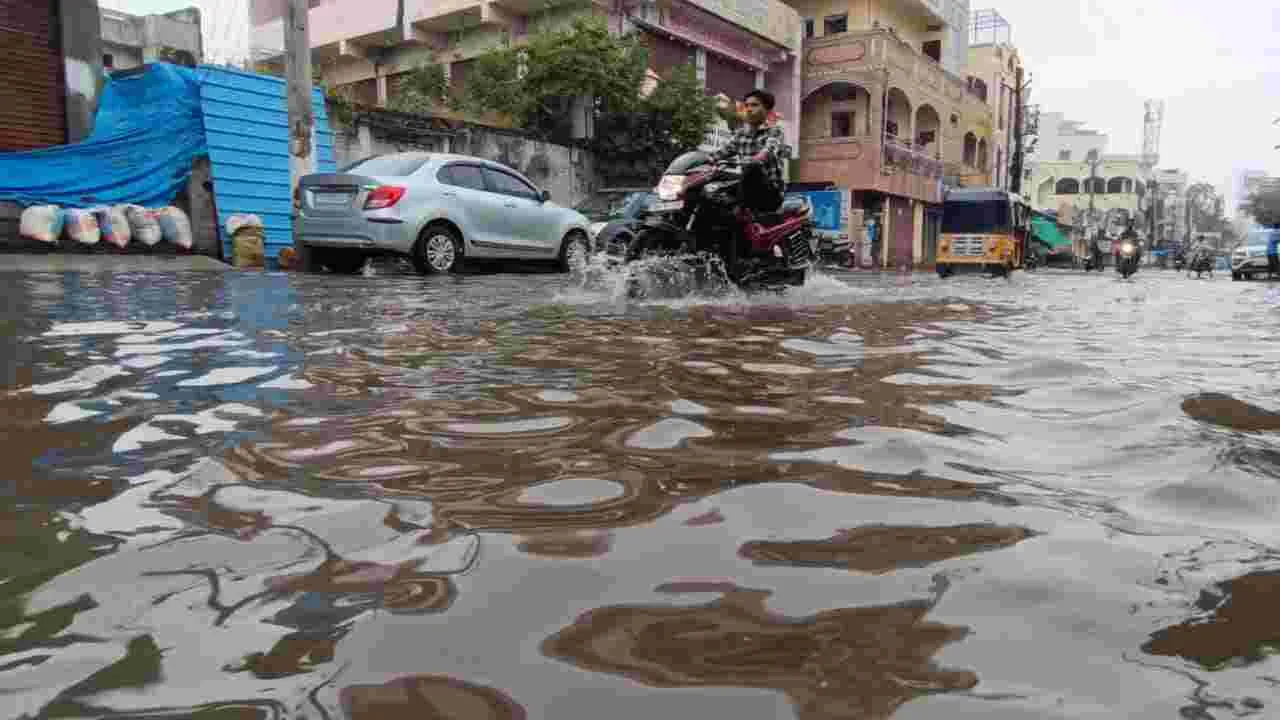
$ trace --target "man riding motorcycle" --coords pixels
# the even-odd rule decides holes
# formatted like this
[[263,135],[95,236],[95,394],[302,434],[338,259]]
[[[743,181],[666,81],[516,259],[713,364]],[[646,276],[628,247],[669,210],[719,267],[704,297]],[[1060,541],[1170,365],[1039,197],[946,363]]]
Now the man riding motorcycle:
[[757,213],[774,212],[782,205],[785,184],[783,179],[782,160],[789,155],[781,127],[766,121],[775,105],[775,97],[769,92],[757,89],[744,95],[745,121],[735,132],[731,141],[711,155],[713,162],[726,165],[736,165],[742,169],[742,191],[747,207]]
[[1117,266],[1119,265],[1122,247],[1127,242],[1132,243],[1135,249],[1136,260],[1140,263],[1142,255],[1142,250],[1141,245],[1138,239],[1138,234],[1135,228],[1135,224],[1133,219],[1129,219],[1126,228],[1121,234],[1117,242],[1113,243],[1113,256]]

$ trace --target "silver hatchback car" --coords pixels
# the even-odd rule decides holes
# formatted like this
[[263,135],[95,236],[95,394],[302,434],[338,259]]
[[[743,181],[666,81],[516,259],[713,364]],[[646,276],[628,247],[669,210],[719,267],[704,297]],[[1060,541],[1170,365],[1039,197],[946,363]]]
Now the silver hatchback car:
[[369,157],[337,173],[310,174],[301,178],[294,200],[298,241],[307,270],[326,266],[340,272],[357,272],[372,254],[396,254],[409,257],[419,272],[447,272],[458,268],[465,259],[556,260],[563,271],[584,259],[589,249],[589,220],[577,211],[551,203],[549,192],[537,189],[525,176],[501,164],[476,157],[433,153],[409,152]]

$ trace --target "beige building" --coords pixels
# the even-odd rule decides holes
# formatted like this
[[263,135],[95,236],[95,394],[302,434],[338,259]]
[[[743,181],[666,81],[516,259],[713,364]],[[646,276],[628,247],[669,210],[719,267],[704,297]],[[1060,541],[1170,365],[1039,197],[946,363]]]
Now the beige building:
[[[1101,155],[1095,172],[1089,161],[1044,160],[1036,163],[1030,186],[1031,204],[1037,210],[1056,211],[1061,217],[1067,207],[1072,216],[1080,218],[1084,224],[1102,227],[1109,236],[1116,237],[1130,218],[1134,219],[1140,236],[1146,237],[1145,213],[1147,208],[1146,187],[1151,171],[1140,155]],[[1091,221],[1089,210],[1091,204],[1095,211]]]
[[885,265],[928,263],[935,254],[944,185],[989,185],[994,129],[991,107],[968,84],[964,70],[968,58],[969,0],[791,0],[803,19],[806,35],[801,73],[801,137],[792,179],[804,183],[827,183],[850,189],[854,208],[861,208],[879,224],[872,256]]
[[978,10],[973,13],[966,73],[966,83],[973,94],[987,101],[994,121],[990,146],[991,184],[1005,190],[1011,190],[1010,176],[1017,139],[1015,135],[1015,123],[1017,119],[1018,89],[1022,68],[1022,61],[1016,48],[1012,43],[1012,28],[996,10]]

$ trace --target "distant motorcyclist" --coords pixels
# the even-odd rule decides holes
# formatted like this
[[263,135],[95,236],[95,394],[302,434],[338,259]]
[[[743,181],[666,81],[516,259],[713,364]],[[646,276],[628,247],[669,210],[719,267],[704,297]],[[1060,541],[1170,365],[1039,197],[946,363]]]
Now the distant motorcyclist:
[[1126,228],[1121,234],[1118,240],[1114,245],[1113,252],[1114,258],[1118,265],[1124,243],[1129,242],[1133,244],[1135,251],[1135,259],[1140,263],[1142,256],[1142,249],[1138,234],[1135,228],[1135,223],[1133,219],[1129,219]]
[[1100,246],[1099,233],[1095,232],[1092,236],[1089,243],[1089,253],[1086,259],[1086,270],[1101,268],[1103,264],[1103,254]]
[[778,209],[783,201],[784,186],[782,160],[789,155],[780,124],[769,122],[769,116],[775,105],[775,97],[769,92],[757,89],[746,94],[743,99],[745,110],[745,121],[735,132],[730,142],[712,154],[713,162],[729,165],[735,165],[743,169],[742,188],[746,205],[755,212],[772,212]]

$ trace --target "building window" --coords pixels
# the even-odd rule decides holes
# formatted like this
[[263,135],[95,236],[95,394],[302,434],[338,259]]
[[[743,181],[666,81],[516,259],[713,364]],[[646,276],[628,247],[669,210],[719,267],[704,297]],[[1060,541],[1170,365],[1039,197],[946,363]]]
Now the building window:
[[931,40],[923,43],[922,48],[924,54],[932,59],[936,62],[941,62],[941,57],[942,45],[941,40]]
[[1067,149],[1058,151],[1058,161],[1062,161],[1066,162],[1071,160],[1071,150]]
[[898,134],[898,124],[893,121],[888,121],[885,126],[887,135],[891,136],[896,138]]
[[1132,179],[1123,177],[1118,177],[1109,179],[1106,190],[1108,194],[1130,194],[1134,192],[1134,185]]
[[984,81],[975,77],[969,76],[967,83],[970,92],[985,102],[988,98],[987,86]]
[[1063,178],[1055,183],[1055,194],[1062,195],[1073,195],[1080,193],[1080,184],[1077,180],[1070,178]]
[[804,18],[804,28],[805,38],[813,38],[815,35],[815,20],[812,18]]
[[843,33],[847,32],[848,24],[848,15],[847,14],[835,15],[826,17],[824,21],[824,35],[830,35]]
[[105,53],[102,57],[102,63],[105,70],[109,71],[114,68],[114,60],[113,55],[109,53]]
[[831,113],[831,137],[848,137],[852,135],[852,130],[855,114],[851,111],[840,111]]

